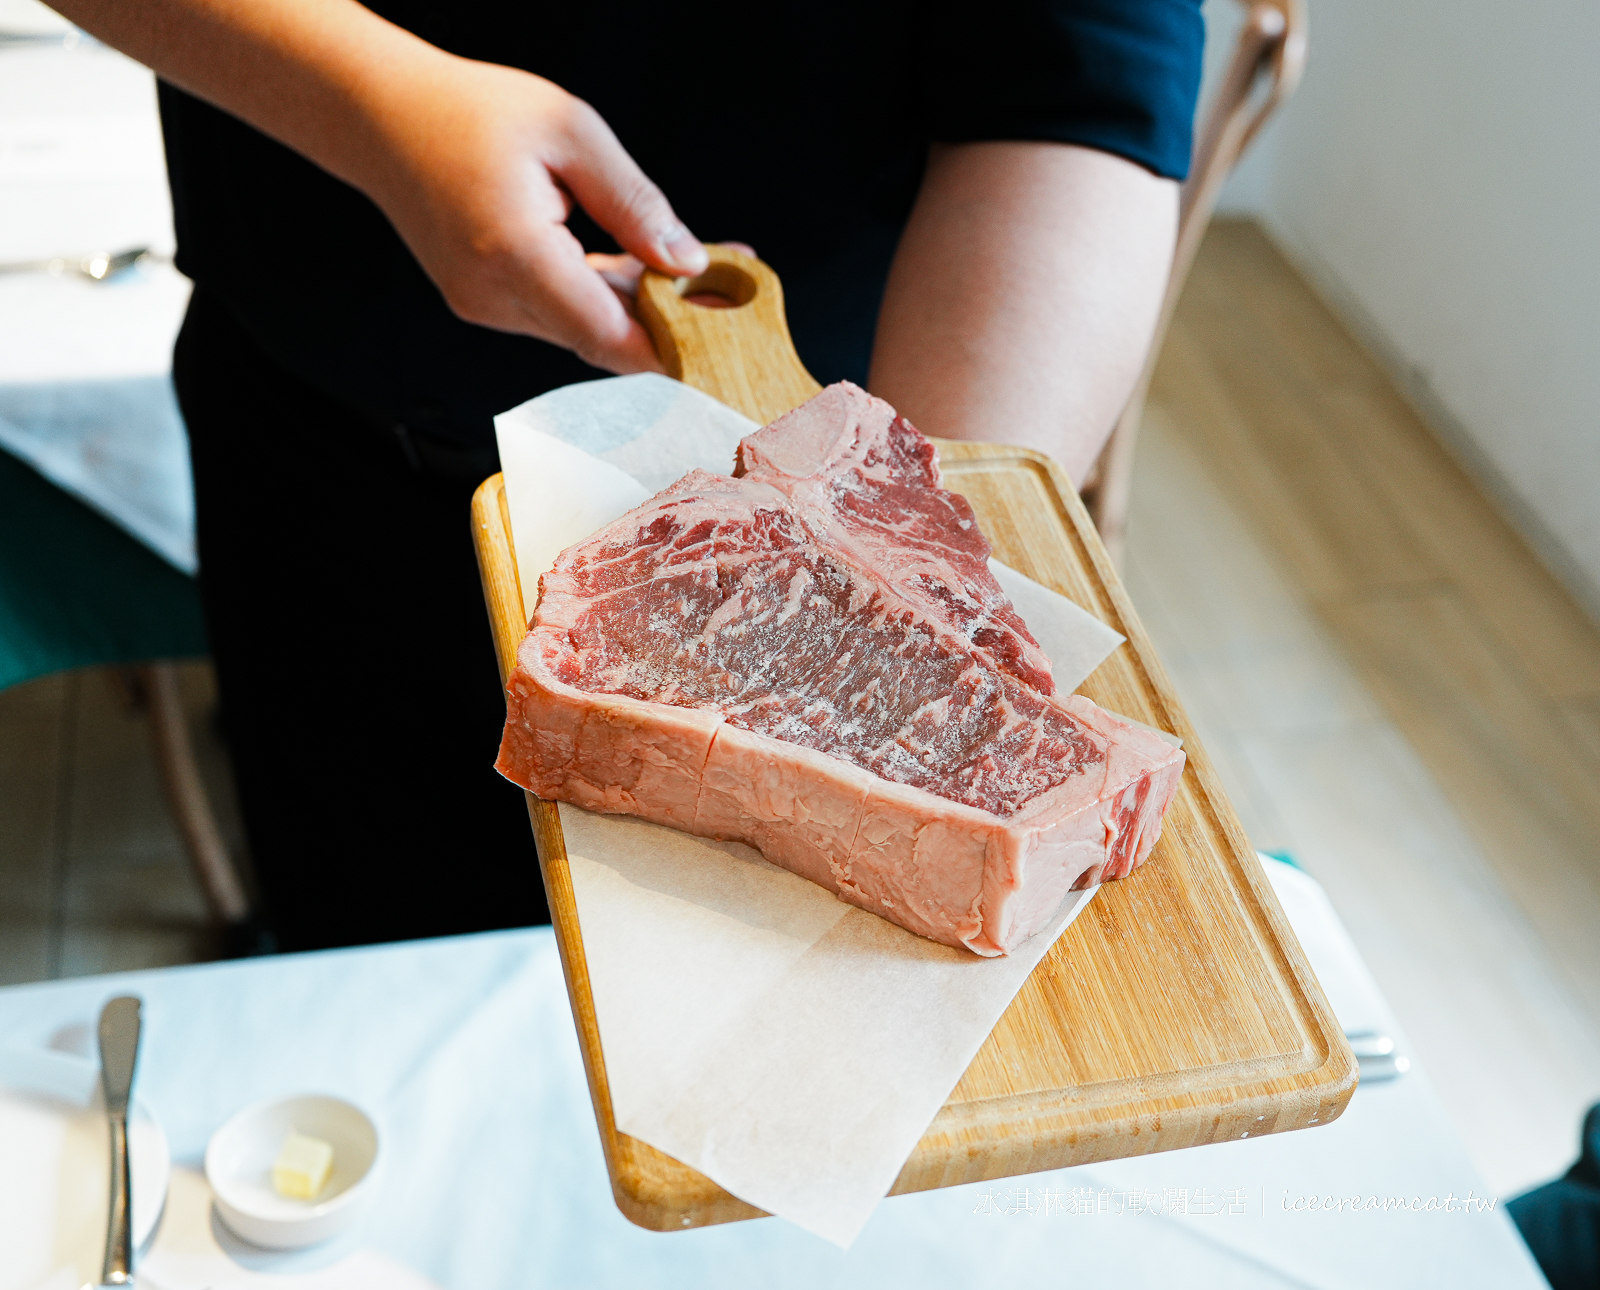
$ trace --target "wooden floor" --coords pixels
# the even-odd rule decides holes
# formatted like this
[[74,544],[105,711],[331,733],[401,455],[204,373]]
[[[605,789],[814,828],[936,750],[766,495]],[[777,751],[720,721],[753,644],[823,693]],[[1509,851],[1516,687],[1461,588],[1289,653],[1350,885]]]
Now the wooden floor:
[[[1257,846],[1290,854],[1324,884],[1402,1020],[1423,1073],[1439,1090],[1492,1189],[1504,1196],[1565,1169],[1574,1154],[1580,1111],[1600,1094],[1600,635],[1416,420],[1384,377],[1252,225],[1220,222],[1206,239],[1163,355],[1140,448],[1127,575],[1131,591]],[[160,798],[141,719],[125,711],[101,674],[55,677],[0,694],[0,983],[190,961],[212,953],[203,906]],[[237,838],[222,749],[211,730],[210,673],[198,665],[186,671],[186,703],[228,830]]]
[[1600,634],[1419,423],[1383,375],[1251,223],[1222,222],[1209,232],[1162,355],[1139,455],[1126,580],[1256,845],[1288,852],[1326,886],[1491,1185],[1506,1194],[1564,1169],[1575,1155],[1579,1115],[1600,1091]]
[[[214,957],[218,941],[207,925],[205,905],[162,795],[143,716],[130,708],[107,672],[95,670],[53,676],[0,693],[0,984],[190,962]],[[214,728],[214,687],[209,666],[193,662],[181,668],[183,701],[209,793],[231,846],[243,845],[225,752]]]

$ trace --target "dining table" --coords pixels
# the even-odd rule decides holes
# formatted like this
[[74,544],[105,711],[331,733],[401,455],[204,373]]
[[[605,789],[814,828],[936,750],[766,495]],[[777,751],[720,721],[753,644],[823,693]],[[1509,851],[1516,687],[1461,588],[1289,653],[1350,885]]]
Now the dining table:
[[[0,1051],[58,1050],[91,1057],[94,1020],[107,999],[129,993],[143,1000],[144,1032],[135,1090],[167,1134],[173,1165],[163,1215],[135,1270],[147,1290],[561,1287],[861,1287],[1006,1285],[1252,1287],[1537,1287],[1546,1284],[1505,1211],[1505,1198],[1488,1193],[1422,1068],[1361,1085],[1342,1117],[1322,1127],[885,1199],[848,1250],[774,1217],[661,1234],[632,1226],[613,1203],[555,942],[547,927],[26,984],[0,989]],[[262,1098],[325,1093],[357,1104],[377,1123],[381,1149],[373,1199],[356,1227],[324,1244],[294,1253],[258,1249],[232,1235],[216,1213],[202,1165],[209,1136],[237,1110]],[[1346,1030],[1385,1034],[1406,1055],[1409,1043],[1318,883],[1288,863],[1263,858],[1275,890]],[[0,1266],[0,1290],[77,1286],[98,1267],[99,1249],[84,1250],[79,1268]]]

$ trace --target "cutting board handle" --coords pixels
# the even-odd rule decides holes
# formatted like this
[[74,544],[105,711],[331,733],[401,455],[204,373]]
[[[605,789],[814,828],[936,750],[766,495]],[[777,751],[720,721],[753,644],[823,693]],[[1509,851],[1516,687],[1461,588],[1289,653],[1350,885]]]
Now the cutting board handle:
[[[692,278],[676,278],[648,269],[640,282],[637,310],[669,375],[716,398],[764,425],[816,394],[822,388],[805,369],[796,352],[787,327],[782,287],[776,272],[760,260],[728,247],[708,245],[711,263],[705,272]],[[707,294],[731,302],[727,307],[707,306],[685,298]]]

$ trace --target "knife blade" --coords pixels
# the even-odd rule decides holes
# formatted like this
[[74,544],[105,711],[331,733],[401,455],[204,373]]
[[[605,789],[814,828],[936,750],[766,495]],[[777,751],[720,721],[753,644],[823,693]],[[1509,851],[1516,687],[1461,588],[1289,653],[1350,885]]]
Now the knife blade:
[[98,1026],[102,1086],[111,1140],[110,1198],[105,1252],[101,1285],[127,1286],[132,1284],[131,1170],[128,1151],[127,1116],[138,1053],[141,1025],[141,1001],[132,995],[111,999],[101,1011]]

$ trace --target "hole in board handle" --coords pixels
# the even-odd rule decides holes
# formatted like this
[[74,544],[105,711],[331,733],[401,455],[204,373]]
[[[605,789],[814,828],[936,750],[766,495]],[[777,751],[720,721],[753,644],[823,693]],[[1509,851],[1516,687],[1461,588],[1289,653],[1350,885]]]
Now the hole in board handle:
[[747,304],[755,298],[758,288],[755,279],[743,268],[729,264],[713,264],[704,274],[675,280],[674,289],[688,303],[707,308],[736,308]]

